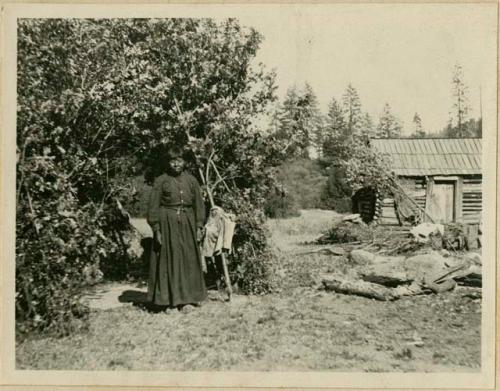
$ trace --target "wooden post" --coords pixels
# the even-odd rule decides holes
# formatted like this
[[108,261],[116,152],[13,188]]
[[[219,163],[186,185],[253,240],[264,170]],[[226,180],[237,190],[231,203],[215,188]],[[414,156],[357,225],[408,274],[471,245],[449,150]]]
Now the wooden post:
[[456,182],[455,189],[455,204],[454,208],[455,220],[459,222],[462,221],[462,215],[463,193],[463,177],[459,177]]
[[228,295],[228,301],[231,301],[232,293],[232,286],[226,261],[224,253],[222,249],[221,256],[222,264],[223,268],[226,287]]
[[[427,214],[428,212],[430,207],[432,194],[433,192],[434,181],[433,177],[425,177],[427,178],[426,189],[426,193],[425,208]],[[424,215],[424,219],[426,220],[425,217]]]

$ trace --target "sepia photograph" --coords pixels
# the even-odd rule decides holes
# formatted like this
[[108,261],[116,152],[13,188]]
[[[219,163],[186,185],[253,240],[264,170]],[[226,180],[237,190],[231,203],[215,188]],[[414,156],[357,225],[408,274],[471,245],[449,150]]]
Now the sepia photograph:
[[[77,380],[79,372],[109,374],[118,386],[121,376],[137,373],[135,383],[154,373],[177,372],[176,386],[222,384],[190,380],[197,373],[248,373],[229,384],[291,387],[292,378],[329,375],[314,386],[359,385],[352,377],[374,374],[431,376],[466,385],[469,378],[477,388],[494,383],[495,345],[497,90],[497,4],[302,4],[120,6],[28,5],[4,13],[4,50],[13,49],[4,62],[2,100],[8,103],[2,118],[2,170],[3,244],[12,248],[3,254],[5,282],[2,309],[12,319],[5,329],[12,337],[8,358],[18,379],[31,372],[29,385],[58,370]],[[258,383],[251,373],[282,374],[271,383]],[[348,374],[341,383],[333,383],[335,374]]]

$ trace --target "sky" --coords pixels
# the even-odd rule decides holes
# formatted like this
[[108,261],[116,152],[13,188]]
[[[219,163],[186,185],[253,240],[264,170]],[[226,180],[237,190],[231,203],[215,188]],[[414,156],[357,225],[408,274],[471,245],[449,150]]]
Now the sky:
[[480,116],[479,104],[481,91],[483,106],[496,99],[497,21],[496,4],[354,4],[304,5],[251,8],[238,18],[243,25],[251,26],[263,34],[264,39],[256,59],[277,72],[278,96],[282,99],[289,87],[295,84],[300,87],[306,82],[311,85],[318,98],[321,110],[325,113],[332,97],[340,100],[348,84],[352,84],[358,91],[363,110],[370,113],[376,124],[385,103],[389,103],[394,113],[404,124],[403,134],[408,135],[413,131],[413,118],[415,111],[420,114],[424,130],[435,133],[448,123],[452,107],[451,81],[456,62],[462,66],[471,109],[470,115],[476,118]]

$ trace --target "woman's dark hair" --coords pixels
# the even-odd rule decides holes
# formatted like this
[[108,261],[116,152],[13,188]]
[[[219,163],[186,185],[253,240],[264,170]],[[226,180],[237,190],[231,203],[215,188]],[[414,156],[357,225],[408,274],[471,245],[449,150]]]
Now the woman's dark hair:
[[178,157],[183,157],[181,158],[186,159],[186,153],[183,148],[182,148],[178,146],[172,146],[168,148],[166,154],[167,161],[170,161]]

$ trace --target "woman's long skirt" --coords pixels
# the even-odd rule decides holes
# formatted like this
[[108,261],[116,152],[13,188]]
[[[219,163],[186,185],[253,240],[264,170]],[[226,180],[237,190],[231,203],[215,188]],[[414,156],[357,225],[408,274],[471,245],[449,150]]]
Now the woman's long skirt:
[[158,305],[174,307],[180,305],[197,303],[206,299],[207,295],[200,259],[200,252],[196,238],[196,229],[193,210],[189,207],[180,212],[172,208],[160,208],[161,246],[156,243],[153,244],[151,254],[148,287],[148,301]]

